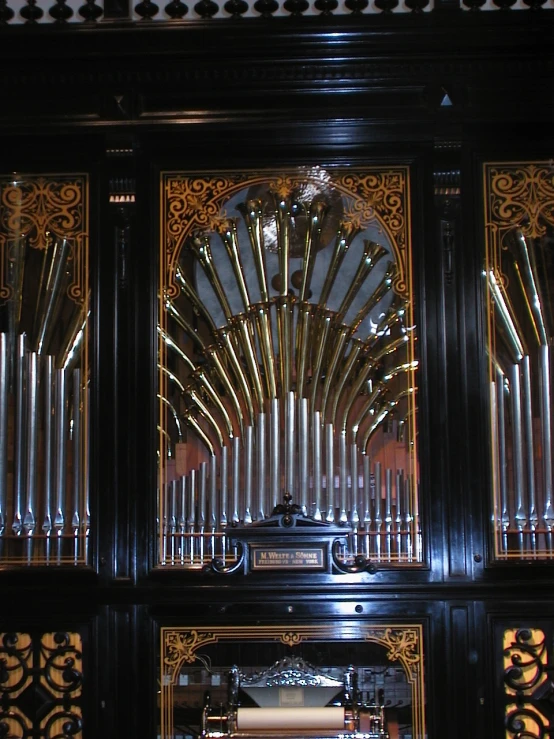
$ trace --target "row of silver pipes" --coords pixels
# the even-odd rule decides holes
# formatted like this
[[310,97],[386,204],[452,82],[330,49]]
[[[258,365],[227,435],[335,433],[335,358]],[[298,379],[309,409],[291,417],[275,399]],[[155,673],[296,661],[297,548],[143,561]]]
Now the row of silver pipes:
[[10,350],[9,335],[3,332],[0,336],[0,561],[27,561],[35,563],[79,562],[88,560],[87,545],[90,522],[87,477],[82,461],[88,457],[83,452],[88,442],[83,413],[83,399],[87,391],[83,389],[80,369],[56,368],[54,357],[27,350],[25,333],[15,337],[15,358]]
[[160,518],[161,524],[161,564],[201,566],[213,557],[233,557],[229,542],[233,526],[268,519],[277,504],[283,502],[283,492],[288,492],[304,514],[317,520],[345,526],[349,542],[342,555],[347,559],[361,554],[377,561],[421,561],[421,546],[416,478],[400,469],[383,468],[381,462],[374,462],[354,444],[347,444],[346,434],[335,434],[333,424],[322,425],[320,411],[308,415],[308,399],[297,399],[291,391],[285,399],[285,429],[280,428],[279,399],[272,399],[270,413],[258,413],[256,426],[246,426],[243,440],[237,436],[189,473],[162,485]]
[[[552,495],[551,384],[550,346],[543,345],[538,348],[538,404],[533,403],[532,365],[529,355],[523,356],[520,362],[512,365],[504,370],[497,365],[490,392],[491,402],[491,421],[495,491],[495,506],[494,523],[502,539],[502,549],[548,549],[552,556],[552,535],[554,527],[554,511]],[[507,539],[514,534],[512,542]]]

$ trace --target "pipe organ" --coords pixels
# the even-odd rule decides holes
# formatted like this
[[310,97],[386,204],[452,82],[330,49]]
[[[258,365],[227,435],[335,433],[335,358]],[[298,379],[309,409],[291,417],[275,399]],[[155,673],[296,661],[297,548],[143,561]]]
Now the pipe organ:
[[0,256],[3,282],[0,291],[0,564],[85,564],[88,560],[88,538],[90,527],[90,509],[88,487],[88,405],[89,391],[88,354],[89,293],[88,278],[88,210],[86,178],[67,176],[45,177],[24,176],[18,179],[0,180]]
[[159,307],[159,521],[161,565],[201,568],[215,558],[230,561],[237,557],[229,533],[233,526],[265,521],[287,494],[306,516],[343,527],[348,533],[341,557],[349,563],[359,556],[381,563],[419,564],[422,560],[417,453],[417,332],[414,320],[407,171],[403,169],[354,175],[316,167],[276,173],[228,173],[210,178],[168,173],[164,179],[164,232]]
[[552,194],[551,168],[544,163],[485,165],[485,176],[488,195],[486,200],[487,246],[483,275],[487,317],[487,343],[489,378],[490,422],[495,554],[496,558],[530,558],[551,559],[553,555],[554,507],[552,485],[552,383],[554,379],[551,356],[554,333],[552,294],[552,245],[554,222],[548,204]]

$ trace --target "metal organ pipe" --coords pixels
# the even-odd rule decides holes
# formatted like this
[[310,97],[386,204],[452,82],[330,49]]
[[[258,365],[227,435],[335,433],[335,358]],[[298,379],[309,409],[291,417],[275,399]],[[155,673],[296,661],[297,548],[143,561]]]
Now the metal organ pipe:
[[27,355],[26,399],[27,409],[26,460],[25,478],[26,492],[26,508],[23,520],[23,533],[27,535],[33,535],[36,524],[37,471],[38,443],[38,368],[37,355],[34,351]]
[[55,466],[54,470],[55,482],[54,487],[56,499],[53,526],[58,538],[64,533],[65,523],[66,489],[66,437],[67,431],[66,408],[66,377],[65,370],[59,368],[55,373]]
[[9,383],[8,358],[8,335],[5,333],[0,333],[0,536],[2,536],[6,528],[7,507],[8,463],[8,405]]
[[20,535],[22,528],[22,503],[24,492],[24,475],[25,453],[24,446],[25,442],[24,411],[25,369],[26,334],[20,334],[17,340],[17,350],[15,366],[16,375],[14,384],[15,388],[15,437],[14,460],[14,505],[12,531],[16,535]]

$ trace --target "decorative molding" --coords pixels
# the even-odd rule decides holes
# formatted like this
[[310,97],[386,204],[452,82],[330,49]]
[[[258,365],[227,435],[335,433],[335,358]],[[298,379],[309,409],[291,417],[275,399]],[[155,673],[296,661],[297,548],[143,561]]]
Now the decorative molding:
[[[198,232],[217,230],[227,218],[223,203],[242,189],[269,182],[269,189],[284,198],[308,178],[314,176],[311,169],[303,167],[296,171],[268,172],[223,173],[217,176],[196,176],[178,172],[163,173],[162,202],[163,212],[166,216],[164,238],[166,256],[167,296],[172,297],[180,293],[174,281],[175,267],[182,245],[187,237]],[[408,170],[404,167],[388,168],[366,168],[363,174],[341,169],[328,169],[333,187],[347,198],[348,208],[345,212],[345,219],[357,227],[364,228],[375,218],[385,232],[395,252],[398,273],[394,280],[394,289],[399,295],[408,296],[409,290],[406,280],[407,255],[406,248],[409,241],[409,211]]]
[[[2,236],[0,243],[0,262],[3,266],[6,259],[4,249],[22,238],[26,240],[30,248],[45,250],[50,236],[68,239],[72,250],[73,280],[68,289],[68,296],[76,302],[85,302],[87,298],[86,276],[88,261],[86,253],[88,242],[88,184],[86,175],[26,175],[0,178],[0,232]],[[0,284],[0,295],[4,298],[9,297],[11,288],[3,280]]]
[[537,238],[545,235],[548,226],[554,226],[554,162],[544,162],[496,164],[487,164],[485,171],[487,191],[487,207],[486,223],[487,227],[497,229],[502,233],[515,228],[519,228],[525,237]]

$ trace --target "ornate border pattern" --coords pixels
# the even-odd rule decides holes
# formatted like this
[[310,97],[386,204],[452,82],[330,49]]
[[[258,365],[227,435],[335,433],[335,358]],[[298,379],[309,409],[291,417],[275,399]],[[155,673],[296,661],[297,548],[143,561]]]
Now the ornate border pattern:
[[74,262],[73,281],[68,288],[68,296],[76,302],[84,302],[87,298],[88,194],[88,181],[86,175],[73,174],[67,175],[26,175],[0,179],[0,299],[11,298],[11,287],[5,283],[5,269],[6,251],[21,238],[26,239],[29,246],[36,249],[46,249],[49,235],[67,238],[70,242]]
[[[188,234],[216,229],[227,217],[223,203],[243,188],[267,182],[271,190],[281,196],[287,196],[308,178],[320,175],[320,168],[303,168],[285,171],[229,173],[216,176],[196,175],[180,172],[165,172],[162,177],[162,198],[163,230],[161,243],[165,245],[166,256],[162,267],[166,276],[167,294],[171,299],[179,293],[174,280],[175,266],[182,245]],[[347,200],[346,218],[363,228],[376,219],[387,235],[394,250],[399,270],[393,287],[399,294],[408,297],[410,287],[407,283],[409,250],[409,212],[408,167],[386,169],[366,167],[362,173],[329,168],[332,184]]]
[[487,190],[487,227],[495,227],[502,231],[516,227],[521,229],[524,236],[535,238],[545,235],[547,224],[554,226],[554,162],[537,162],[530,163],[487,164],[485,171]]
[[290,646],[306,641],[362,641],[375,643],[385,647],[388,661],[401,663],[412,690],[414,739],[422,739],[426,736],[425,719],[425,699],[423,661],[423,629],[421,624],[406,624],[366,625],[341,623],[339,628],[334,624],[255,626],[171,627],[161,628],[161,739],[170,739],[173,735],[173,688],[177,683],[180,670],[183,664],[192,664],[196,659],[196,653],[203,646],[224,641],[250,641],[254,642],[275,641]]

